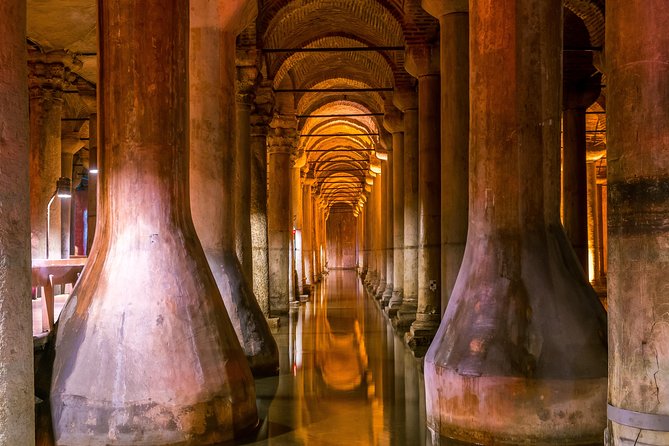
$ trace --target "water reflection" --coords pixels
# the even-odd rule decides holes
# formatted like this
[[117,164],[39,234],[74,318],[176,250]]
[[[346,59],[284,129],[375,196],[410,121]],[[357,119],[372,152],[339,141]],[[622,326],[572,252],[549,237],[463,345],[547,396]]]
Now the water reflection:
[[429,438],[426,434],[425,423],[423,380],[416,361],[385,321],[383,315],[374,302],[364,295],[358,279],[353,271],[332,271],[324,283],[318,287],[311,300],[292,310],[286,321],[282,320],[280,329],[276,336],[281,352],[281,375],[277,378],[264,378],[256,381],[259,411],[264,423],[256,439],[245,444],[267,445],[426,445]]

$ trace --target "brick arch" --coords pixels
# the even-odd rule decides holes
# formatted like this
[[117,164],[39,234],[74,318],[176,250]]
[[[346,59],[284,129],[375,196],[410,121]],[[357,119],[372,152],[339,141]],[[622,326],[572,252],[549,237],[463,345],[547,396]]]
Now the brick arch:
[[[278,83],[289,72],[296,73],[298,79],[306,76],[317,67],[323,67],[322,71],[327,71],[331,76],[342,71],[356,71],[363,72],[369,76],[369,82],[376,84],[395,84],[395,77],[403,77],[399,74],[402,70],[401,65],[397,65],[395,60],[389,60],[388,55],[381,52],[335,52],[331,53],[296,53],[288,56],[284,55],[270,60],[269,75]],[[328,36],[309,43],[304,47],[365,47],[359,40],[337,36]],[[403,63],[403,58],[397,61]]]
[[605,13],[604,0],[565,0],[565,7],[571,11],[580,18],[584,23],[589,32],[591,45],[596,46],[603,46],[605,42]]

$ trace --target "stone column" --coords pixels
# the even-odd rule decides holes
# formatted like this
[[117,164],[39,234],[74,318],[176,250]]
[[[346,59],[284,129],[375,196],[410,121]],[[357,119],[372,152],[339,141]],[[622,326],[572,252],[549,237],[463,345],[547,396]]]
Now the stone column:
[[251,197],[250,201],[251,211],[250,218],[252,242],[253,278],[253,291],[265,317],[269,317],[269,276],[267,210],[267,138],[274,102],[270,84],[264,81],[258,89],[255,96],[255,112],[251,117]]
[[303,251],[304,273],[304,294],[311,294],[311,290],[314,283],[313,256],[313,206],[311,192],[311,188],[315,181],[312,172],[308,172],[303,184],[302,192],[303,196],[302,200],[303,206],[303,226],[302,237]]
[[290,208],[290,184],[291,154],[296,144],[296,132],[293,119],[276,117],[270,124],[271,130],[268,139],[269,166],[268,219],[269,263],[269,292],[270,314],[275,315],[286,314],[288,310],[289,298],[289,280],[290,242],[292,226]]
[[470,3],[470,80],[471,115],[485,118],[471,120],[470,163],[469,231],[463,263],[440,328],[425,357],[427,424],[436,435],[485,444],[593,444],[601,441],[605,418],[607,360],[605,312],[581,271],[562,228],[559,211],[560,125],[561,98],[562,0],[509,0],[503,4],[490,0],[476,0]]
[[[245,280],[249,284],[253,284],[253,272],[252,239],[250,222],[251,208],[251,136],[250,117],[258,71],[255,65],[237,66],[236,101],[236,153],[234,157],[234,190],[235,246],[237,257],[241,265]],[[243,60],[249,64],[255,62],[255,58],[249,56]]]
[[608,261],[609,355],[609,445],[669,445],[669,332],[667,309],[669,305],[669,261],[667,245],[669,238],[669,126],[666,118],[669,112],[669,34],[665,31],[669,18],[669,4],[660,1],[612,0],[607,2],[606,55],[607,81],[609,254]]
[[0,154],[0,212],[3,216],[0,223],[0,306],[2,313],[0,320],[0,413],[0,446],[32,446],[35,442],[33,343],[30,290],[31,282],[29,185],[30,187],[27,66],[26,59],[26,0],[8,0],[0,3],[0,58]]
[[393,100],[395,105],[404,113],[404,229],[404,274],[402,303],[397,312],[397,318],[393,321],[400,332],[407,331],[415,319],[415,314],[417,309],[418,289],[418,147],[418,104],[415,92],[409,91],[401,91],[395,93]]
[[465,248],[468,224],[468,209],[469,181],[468,168],[469,142],[469,17],[467,0],[422,0],[422,7],[440,21],[441,116],[441,293],[441,313],[444,313],[459,271]]
[[439,47],[420,46],[411,48],[405,63],[408,72],[418,78],[419,98],[419,168],[418,181],[419,185],[418,204],[419,235],[418,264],[418,305],[415,319],[406,338],[408,344],[417,356],[423,356],[438,328],[441,314],[440,310],[441,296],[440,288],[441,278],[441,212],[440,109]]
[[385,165],[385,186],[383,194],[384,202],[384,212],[383,217],[385,222],[386,230],[384,231],[386,235],[385,242],[386,276],[386,286],[382,298],[382,307],[387,307],[392,297],[394,286],[394,258],[393,239],[394,235],[393,222],[394,209],[393,198],[393,169],[392,152],[383,154],[387,157]]
[[386,171],[383,163],[379,163],[381,172],[377,176],[374,181],[374,220],[372,223],[372,233],[375,245],[374,252],[377,275],[377,280],[374,286],[373,295],[377,300],[381,299],[386,286],[385,235],[386,226],[385,213],[383,207],[384,202],[385,180]]
[[[84,142],[80,139],[78,131],[61,138],[61,177],[72,179],[72,189],[75,187],[73,175],[73,162],[74,154],[80,150],[84,146]],[[71,239],[71,221],[72,203],[73,199],[61,200],[61,259],[67,259],[70,257]]]
[[100,100],[104,107],[102,143],[106,148],[100,185],[101,216],[95,248],[82,275],[61,314],[58,325],[51,393],[53,425],[56,444],[213,444],[226,441],[257,427],[254,381],[193,226],[189,207],[188,162],[188,49],[189,1],[185,0],[139,4],[132,0],[108,0],[100,5]]
[[402,302],[403,294],[404,264],[404,148],[403,117],[397,108],[393,107],[386,111],[384,118],[384,127],[392,133],[393,141],[392,147],[393,173],[392,185],[393,215],[393,264],[394,288],[386,311],[391,318],[395,316]]
[[293,268],[292,272],[293,278],[293,290],[290,295],[297,300],[302,293],[304,272],[303,267],[302,237],[303,225],[302,181],[302,169],[306,163],[306,154],[303,152],[297,156],[293,156],[293,161],[291,171],[290,187],[291,205],[291,225],[292,253],[291,251]]
[[566,234],[587,277],[588,273],[588,251],[587,192],[586,145],[586,110],[599,96],[599,88],[588,90],[577,89],[571,86],[566,86],[563,103],[563,175],[562,188],[563,210],[563,224]]
[[237,149],[235,138],[235,69],[235,43],[236,35],[222,24],[221,18],[233,12],[234,8],[204,0],[190,0],[192,10],[190,14],[191,23],[189,56],[190,152],[190,200],[194,225],[236,333],[255,377],[278,373],[278,349],[265,317],[253,293],[251,283],[247,281],[236,253],[235,188],[234,168]]
[[87,227],[86,255],[90,255],[91,250],[96,232],[98,193],[98,180],[100,176],[99,161],[99,156],[100,148],[98,144],[98,114],[94,113],[90,115],[89,124],[89,161],[88,184]]
[[602,279],[602,266],[600,260],[601,241],[600,234],[601,209],[597,181],[597,173],[596,162],[589,160],[586,164],[587,186],[587,195],[588,207],[587,211],[588,227],[588,243],[589,259],[592,255],[592,259],[588,269],[592,268],[592,274],[594,285],[606,285],[601,283]]
[[63,103],[62,94],[63,86],[70,67],[75,62],[72,57],[61,51],[42,53],[35,51],[30,53],[29,67],[30,109],[30,176],[31,242],[33,258],[49,258],[56,259],[61,257],[61,199],[56,197],[51,206],[51,221],[49,235],[49,250],[48,257],[46,252],[47,206],[56,189],[56,182],[61,175],[61,123]]

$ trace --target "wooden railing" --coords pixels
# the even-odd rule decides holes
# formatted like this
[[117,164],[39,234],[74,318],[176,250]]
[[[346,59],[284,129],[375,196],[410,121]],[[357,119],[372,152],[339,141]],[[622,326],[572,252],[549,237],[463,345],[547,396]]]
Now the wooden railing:
[[54,287],[58,285],[75,284],[88,259],[84,257],[75,258],[58,260],[42,259],[36,259],[32,261],[32,287],[40,287],[43,289],[42,300],[42,331],[49,331],[53,328],[54,322]]

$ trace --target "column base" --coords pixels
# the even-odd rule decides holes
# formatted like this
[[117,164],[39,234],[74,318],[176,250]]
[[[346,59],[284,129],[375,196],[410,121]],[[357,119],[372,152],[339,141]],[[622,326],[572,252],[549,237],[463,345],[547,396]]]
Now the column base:
[[381,300],[386,287],[385,281],[380,281],[376,288],[374,290],[374,298],[379,301]]
[[416,320],[411,325],[409,332],[405,333],[405,341],[407,345],[412,351],[415,357],[421,357],[425,356],[426,352],[435,336],[439,326],[439,321],[431,321],[433,320],[422,321]]
[[382,308],[386,308],[388,306],[393,294],[393,285],[391,284],[387,284],[383,293],[382,292],[381,304]]
[[392,296],[387,307],[385,308],[386,313],[391,320],[395,318],[399,309],[401,306],[403,299],[403,290],[397,289],[392,291]]
[[399,309],[398,309],[395,317],[392,321],[393,326],[399,334],[407,332],[410,328],[416,318],[417,302],[403,302]]
[[440,389],[439,395],[434,392],[426,393],[427,419],[428,428],[440,437],[471,443],[493,445],[546,445],[555,444],[575,446],[602,444],[602,420],[606,418],[606,378],[578,379],[534,379],[510,376],[467,376],[425,361],[425,388]]

